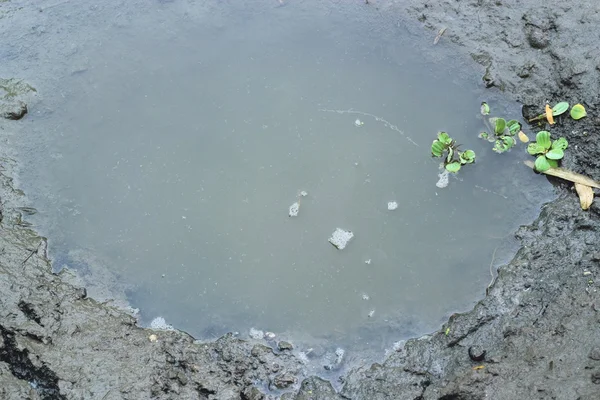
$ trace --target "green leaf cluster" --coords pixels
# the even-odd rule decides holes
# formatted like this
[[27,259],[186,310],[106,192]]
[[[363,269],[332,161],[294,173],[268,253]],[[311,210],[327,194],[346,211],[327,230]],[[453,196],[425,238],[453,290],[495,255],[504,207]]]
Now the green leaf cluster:
[[551,168],[554,168],[558,166],[558,161],[564,157],[564,150],[568,147],[568,143],[566,139],[562,137],[554,141],[551,140],[550,133],[547,131],[539,131],[536,136],[536,142],[529,143],[527,150],[530,155],[537,156],[535,163],[535,169],[540,172],[544,172]]
[[476,155],[473,150],[467,150],[463,151],[459,150],[459,145],[445,132],[439,132],[436,140],[434,140],[431,146],[431,152],[434,157],[444,157],[444,166],[447,171],[455,173],[459,171],[462,166],[466,164],[470,164],[475,162]]
[[493,151],[500,153],[504,153],[516,145],[516,141],[514,137],[521,129],[521,124],[514,119],[507,121],[503,118],[498,117],[489,118],[489,124],[493,130],[494,134],[490,136],[487,132],[483,132],[478,136],[494,143]]

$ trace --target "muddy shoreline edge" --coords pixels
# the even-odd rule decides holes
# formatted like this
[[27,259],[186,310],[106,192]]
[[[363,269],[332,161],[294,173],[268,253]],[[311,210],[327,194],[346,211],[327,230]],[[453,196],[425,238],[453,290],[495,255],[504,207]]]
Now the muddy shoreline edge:
[[[582,211],[570,186],[557,182],[560,198],[544,207],[537,221],[515,233],[522,246],[512,261],[499,269],[499,276],[486,297],[470,312],[455,315],[436,333],[409,341],[383,363],[363,366],[343,377],[343,389],[337,394],[330,383],[315,377],[302,377],[302,362],[289,353],[227,335],[213,342],[199,343],[183,332],[138,329],[134,318],[121,310],[86,297],[86,290],[69,284],[52,273],[46,254],[46,241],[23,223],[19,191],[13,187],[9,168],[1,178],[0,291],[0,399],[193,399],[268,399],[259,387],[267,388],[286,399],[512,399],[519,398],[596,399],[600,390],[600,296],[596,279],[600,271],[600,208],[596,201],[589,211]],[[582,0],[556,9],[536,0],[517,5],[480,1],[468,5],[457,2],[408,2],[369,3],[388,16],[402,15],[421,21],[423,34],[434,36],[441,27],[448,27],[439,45],[455,46],[457,53],[469,55],[483,67],[482,82],[492,90],[502,90],[523,104],[525,114],[542,104],[564,100],[585,105],[590,116],[576,123],[565,118],[552,132],[568,139],[570,144],[564,166],[600,180],[600,119],[595,116],[600,105],[600,64],[593,27],[600,26],[600,11]],[[472,355],[486,354],[479,362],[468,355],[470,347]]]

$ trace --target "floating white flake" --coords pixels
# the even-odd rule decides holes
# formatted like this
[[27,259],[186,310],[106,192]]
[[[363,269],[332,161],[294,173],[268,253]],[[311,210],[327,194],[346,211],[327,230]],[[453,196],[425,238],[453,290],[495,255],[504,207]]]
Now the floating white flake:
[[398,203],[394,201],[390,202],[388,202],[388,206],[387,204],[388,210],[392,211],[397,209],[398,207]]
[[294,217],[298,216],[300,204],[299,202],[294,202],[289,208],[289,215],[290,217]]
[[329,239],[330,243],[340,250],[344,249],[349,241],[354,237],[353,232],[344,230],[340,228],[337,228]]

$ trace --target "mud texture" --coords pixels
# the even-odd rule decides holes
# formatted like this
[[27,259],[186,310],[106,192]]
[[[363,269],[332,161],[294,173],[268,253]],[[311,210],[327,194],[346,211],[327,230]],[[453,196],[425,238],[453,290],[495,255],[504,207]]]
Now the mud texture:
[[[46,241],[26,226],[21,216],[29,210],[18,209],[20,194],[9,179],[10,167],[2,177],[2,216],[0,236],[0,399],[257,399],[281,397],[287,399],[598,399],[600,391],[600,295],[596,281],[600,281],[600,207],[596,201],[589,211],[582,211],[570,185],[556,181],[559,198],[544,207],[537,221],[515,233],[523,245],[512,261],[501,269],[487,296],[470,312],[453,316],[437,333],[408,341],[382,364],[366,365],[340,378],[344,384],[340,392],[334,391],[330,383],[307,375],[302,363],[287,350],[274,350],[260,343],[241,340],[230,335],[202,344],[180,331],[151,331],[137,327],[135,319],[122,310],[86,297],[86,290],[67,283],[52,272],[46,256]],[[570,144],[563,165],[600,181],[600,121],[598,117],[600,74],[599,36],[600,10],[593,1],[576,0],[557,5],[537,0],[486,1],[370,1],[364,7],[378,7],[382,14],[408,23],[420,21],[422,34],[434,37],[440,28],[448,28],[436,46],[452,46],[459,58],[469,55],[482,66],[482,82],[492,90],[502,90],[522,103],[525,116],[538,114],[545,104],[564,100],[585,105],[590,116],[579,121],[559,117],[552,134],[565,136]],[[11,104],[28,99],[23,92],[10,98]],[[4,130],[23,121],[0,122]]]

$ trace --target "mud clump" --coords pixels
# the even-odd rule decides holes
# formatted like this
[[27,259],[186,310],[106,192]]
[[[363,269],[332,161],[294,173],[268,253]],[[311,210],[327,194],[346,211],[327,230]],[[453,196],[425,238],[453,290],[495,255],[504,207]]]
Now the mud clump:
[[23,118],[28,111],[26,103],[22,101],[12,101],[8,102],[4,102],[0,103],[0,117],[5,119],[16,120]]

